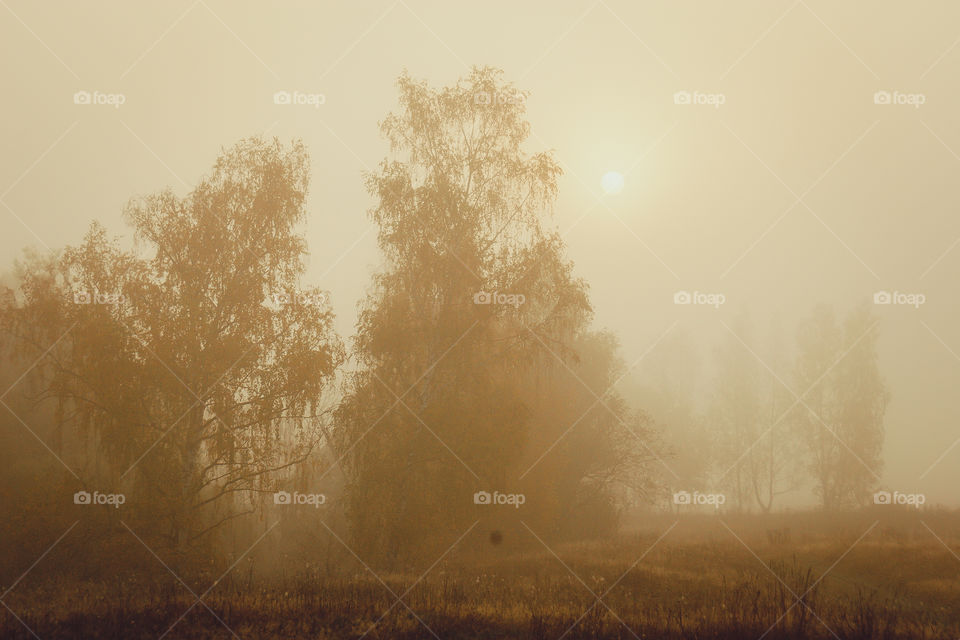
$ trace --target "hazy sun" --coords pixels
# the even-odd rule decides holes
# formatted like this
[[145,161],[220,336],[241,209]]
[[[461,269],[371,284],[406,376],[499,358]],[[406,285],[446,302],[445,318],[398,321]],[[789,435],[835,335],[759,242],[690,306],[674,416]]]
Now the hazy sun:
[[603,175],[601,182],[602,189],[607,194],[614,195],[620,193],[624,186],[624,178],[622,174],[614,171],[610,171]]

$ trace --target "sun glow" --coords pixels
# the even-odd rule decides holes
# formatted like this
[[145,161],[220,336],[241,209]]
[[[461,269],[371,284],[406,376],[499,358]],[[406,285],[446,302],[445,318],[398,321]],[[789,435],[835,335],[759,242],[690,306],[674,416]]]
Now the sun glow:
[[606,194],[615,195],[621,192],[624,186],[624,177],[620,172],[610,171],[603,175],[601,182],[601,187]]

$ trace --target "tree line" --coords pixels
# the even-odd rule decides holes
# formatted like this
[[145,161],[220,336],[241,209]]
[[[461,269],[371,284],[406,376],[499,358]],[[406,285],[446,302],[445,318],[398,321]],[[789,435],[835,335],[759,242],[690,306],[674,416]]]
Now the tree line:
[[[616,385],[625,371],[614,335],[594,329],[588,284],[576,276],[560,235],[548,225],[562,170],[550,152],[528,153],[524,100],[488,100],[478,96],[526,96],[493,69],[482,67],[450,87],[433,88],[404,74],[398,81],[399,109],[380,124],[391,153],[365,179],[384,263],[359,306],[356,332],[349,345],[333,330],[334,313],[326,292],[306,282],[304,222],[310,169],[305,146],[252,137],[223,152],[207,175],[183,198],[168,190],[130,201],[124,214],[136,243],[127,247],[95,222],[80,243],[58,252],[28,254],[18,263],[0,305],[7,386],[3,465],[8,487],[22,488],[40,475],[51,499],[10,493],[11,517],[39,522],[64,505],[63,494],[99,488],[125,494],[124,508],[103,515],[107,527],[121,521],[177,554],[216,543],[243,517],[277,512],[276,491],[323,489],[361,558],[386,561],[448,546],[480,519],[500,536],[528,528],[551,538],[600,535],[614,530],[625,506],[662,501],[673,483],[665,467],[689,465],[697,482],[724,487],[739,508],[771,509],[774,497],[792,486],[803,466],[827,509],[860,502],[876,481],[869,471],[879,466],[886,392],[876,365],[876,327],[866,310],[856,311],[840,326],[828,310],[820,309],[801,327],[795,380],[806,390],[799,402],[765,378],[761,363],[735,341],[716,354],[722,375],[708,412],[695,417],[635,406]],[[482,493],[523,494],[523,509],[483,504]],[[710,450],[695,454],[694,436]]]

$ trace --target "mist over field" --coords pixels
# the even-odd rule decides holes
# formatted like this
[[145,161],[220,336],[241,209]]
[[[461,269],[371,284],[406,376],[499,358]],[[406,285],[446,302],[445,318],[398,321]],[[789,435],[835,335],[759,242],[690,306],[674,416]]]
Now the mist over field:
[[953,395],[960,379],[960,195],[955,186],[960,160],[960,8],[955,3],[691,2],[444,3],[409,0],[363,3],[32,3],[4,0],[0,4],[4,116],[0,121],[0,216],[0,637],[22,638],[956,638],[960,633],[960,411]]

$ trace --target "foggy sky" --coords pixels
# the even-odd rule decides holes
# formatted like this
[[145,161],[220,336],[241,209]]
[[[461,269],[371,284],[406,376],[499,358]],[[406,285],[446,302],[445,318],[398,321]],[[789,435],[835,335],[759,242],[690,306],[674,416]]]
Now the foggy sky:
[[[751,314],[761,340],[773,315],[779,316],[789,346],[797,323],[818,302],[832,303],[839,315],[880,290],[925,294],[926,304],[880,306],[880,365],[893,395],[887,412],[884,483],[902,491],[926,491],[928,504],[960,502],[960,444],[920,478],[960,436],[960,411],[954,398],[960,380],[959,247],[960,97],[960,6],[954,3],[782,1],[730,2],[523,2],[231,3],[208,0],[153,4],[8,1],[0,8],[3,102],[0,189],[3,271],[26,246],[58,248],[78,241],[94,217],[116,234],[128,234],[120,215],[127,199],[169,186],[182,196],[226,146],[254,134],[304,139],[313,164],[307,229],[311,282],[331,291],[339,333],[352,336],[356,305],[380,261],[361,177],[388,153],[376,125],[396,104],[395,78],[404,70],[433,84],[450,84],[475,64],[499,66],[519,88],[529,89],[530,151],[552,148],[565,169],[554,219],[580,275],[590,284],[597,324],[620,336],[624,360],[632,364],[667,330],[695,341],[706,360],[741,310]],[[676,290],[724,293],[721,309],[673,304]],[[272,95],[279,90],[324,94],[323,105],[276,105]],[[78,90],[124,94],[123,106],[73,104]],[[677,91],[724,95],[722,106],[674,104]],[[600,177],[610,170],[626,173],[625,189],[617,196],[601,194]],[[924,104],[874,104],[874,93],[921,94]],[[636,375],[656,378],[659,354],[637,363]],[[798,394],[791,371],[774,372]],[[668,338],[653,349],[670,349]]]

